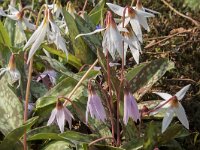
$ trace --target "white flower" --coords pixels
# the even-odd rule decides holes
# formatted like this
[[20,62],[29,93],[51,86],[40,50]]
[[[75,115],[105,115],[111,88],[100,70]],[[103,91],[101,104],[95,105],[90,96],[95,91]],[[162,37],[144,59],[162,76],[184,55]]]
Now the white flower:
[[[59,27],[57,26],[53,20],[52,15],[49,9],[47,7],[45,11],[45,16],[42,22],[35,32],[32,35],[24,47],[24,50],[31,45],[32,45],[30,50],[27,63],[28,63],[41,44],[44,41],[46,34],[49,41],[50,42],[54,42],[58,49],[60,49],[64,52],[66,53],[67,59],[68,57],[68,52],[66,48],[65,40],[62,37],[60,33]],[[50,27],[51,25],[51,29]]]
[[[125,26],[130,22],[132,28],[140,42],[143,42],[142,35],[142,33],[140,25],[142,25],[147,31],[148,29],[148,28],[144,22],[143,20],[144,16],[145,18],[148,17],[154,17],[154,15],[140,10],[134,9],[130,7],[128,7],[126,8],[125,17],[124,26]],[[120,16],[123,16],[124,10],[125,8],[122,7],[111,3],[106,3],[111,10],[115,13]],[[122,23],[120,25],[122,28]]]
[[64,132],[65,120],[67,120],[69,125],[70,130],[71,129],[72,123],[72,119],[74,119],[74,118],[70,111],[65,107],[63,107],[63,105],[61,101],[59,100],[58,99],[56,106],[57,107],[53,109],[51,113],[51,115],[47,123],[47,127],[48,126],[53,123],[56,122],[59,127],[59,128],[62,134]]
[[10,57],[10,58],[9,62],[8,67],[5,68],[1,68],[0,71],[0,75],[1,77],[4,73],[8,73],[8,76],[9,74],[11,80],[11,84],[15,83],[17,81],[19,82],[17,87],[21,86],[20,85],[21,74],[20,73],[16,67],[15,58],[13,53]]
[[160,110],[160,108],[167,108],[167,111],[162,123],[162,132],[164,132],[167,128],[171,122],[173,118],[174,114],[176,114],[176,115],[185,128],[189,129],[189,123],[184,109],[181,103],[180,102],[183,98],[188,90],[190,86],[190,84],[184,87],[173,96],[167,93],[153,92],[163,98],[166,101],[161,102],[155,109],[156,110]]
[[56,3],[51,5],[48,5],[49,8],[52,9],[52,13],[55,14],[56,18],[60,18],[59,17],[61,14],[63,17],[62,6],[59,0],[56,0]]
[[108,10],[106,17],[106,28],[99,29],[99,28],[92,32],[83,34],[80,34],[75,37],[75,39],[81,36],[86,35],[92,35],[92,34],[100,32],[105,30],[103,37],[102,45],[104,54],[107,55],[107,51],[109,52],[113,59],[115,59],[116,53],[117,51],[121,58],[123,57],[122,50],[123,50],[123,46],[122,42],[124,41],[128,43],[134,47],[134,45],[124,38],[120,33],[112,16],[112,13],[109,11]]
[[[141,51],[141,47],[140,43],[135,34],[129,26],[128,27],[128,31],[130,32],[126,32],[125,31],[124,36],[130,43],[132,43],[132,45],[131,45],[127,43],[124,43],[124,56],[126,60],[126,54],[128,47],[130,48],[132,55],[137,64],[139,64],[139,55],[141,54],[139,54]],[[132,46],[133,45],[134,45],[134,47]]]

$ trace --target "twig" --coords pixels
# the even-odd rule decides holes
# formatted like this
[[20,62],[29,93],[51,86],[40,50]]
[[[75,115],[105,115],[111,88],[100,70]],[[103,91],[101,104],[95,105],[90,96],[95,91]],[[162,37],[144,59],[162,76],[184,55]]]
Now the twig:
[[113,137],[104,137],[100,138],[89,143],[88,146],[90,146],[100,141],[107,139],[113,139],[114,141]]
[[[69,100],[71,97],[80,85],[82,84],[83,80],[85,80],[85,79],[89,73],[97,63],[98,62],[98,58],[91,66],[88,70],[83,76],[74,88],[68,96]],[[66,106],[67,102],[67,99],[63,104],[63,106]]]
[[189,81],[195,83],[197,82],[195,81],[194,80],[185,78],[185,79],[174,78],[172,79],[167,79],[165,80],[172,81]]
[[174,8],[168,3],[164,0],[160,0],[173,11],[180,16],[189,20],[198,27],[200,26],[200,23],[197,21],[188,16],[185,15],[181,13]]
[[159,44],[165,41],[170,39],[175,36],[180,35],[178,34],[188,33],[192,31],[192,29],[188,30],[185,30],[181,32],[180,32],[170,35],[163,39],[155,43],[151,44],[148,45],[143,48],[146,49],[147,49]]
[[84,12],[87,5],[88,0],[85,0],[84,6],[83,7],[82,12]]

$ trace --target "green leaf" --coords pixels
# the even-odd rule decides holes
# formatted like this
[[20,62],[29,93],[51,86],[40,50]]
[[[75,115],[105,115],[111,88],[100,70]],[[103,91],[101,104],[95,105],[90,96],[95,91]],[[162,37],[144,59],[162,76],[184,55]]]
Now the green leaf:
[[96,144],[89,146],[89,150],[97,150],[95,149],[100,150],[125,150],[125,149],[117,147],[110,146],[106,145],[99,144]]
[[68,142],[64,141],[54,141],[50,143],[41,150],[71,150],[70,144]]
[[135,138],[133,139],[127,143],[122,146],[122,148],[126,149],[127,150],[137,150],[142,148],[143,147],[144,139],[145,138]]
[[39,82],[33,81],[31,83],[31,93],[34,97],[38,99],[39,98],[43,96],[47,93],[48,90],[45,85]]
[[13,130],[17,128],[21,125],[22,125],[23,121],[23,109],[22,104],[19,100],[18,98],[13,91],[9,88],[7,84],[8,84],[5,78],[2,78],[0,81],[0,131],[5,135],[6,135]]
[[16,26],[15,28],[16,23],[17,22],[11,19],[7,18],[5,20],[4,27],[7,29],[8,37],[11,37],[9,39],[10,43],[9,41],[10,45],[9,47],[12,45],[14,45],[15,36],[15,32]]
[[153,121],[151,122],[150,122],[146,129],[144,137],[144,142],[143,146],[144,150],[150,150],[154,149],[154,147],[157,141],[157,135],[158,129],[156,125],[155,125]]
[[[94,31],[96,28],[96,26],[92,23],[90,19],[87,15],[88,14],[84,14],[84,19],[78,16],[76,16],[75,20],[79,31],[81,32],[79,33],[88,33]],[[97,34],[99,33],[87,36],[82,36],[82,37],[86,43],[95,54],[98,53],[96,52],[98,48],[101,48],[102,43],[101,45],[102,36],[101,36]]]
[[80,34],[77,27],[76,23],[73,17],[64,9],[63,8],[63,12],[65,20],[67,24],[67,26],[69,30],[69,37],[72,43],[74,52],[76,57],[80,59],[82,63],[83,62],[85,64],[93,63],[95,59],[95,55],[92,51],[92,50],[88,48],[88,47],[82,38],[83,37],[80,37],[76,39],[74,38],[79,34]]
[[[69,53],[68,55],[68,59],[67,63],[73,66],[78,69],[80,69],[82,65],[80,59]],[[65,59],[66,59],[66,54],[61,51],[58,50],[53,48],[54,47],[47,46],[49,45],[42,44],[42,47],[49,52],[53,54],[57,55],[62,58]]]
[[0,22],[0,43],[5,45],[7,47],[11,47],[11,43],[10,38],[7,31],[6,30],[1,21]]
[[67,131],[58,135],[64,139],[71,141],[71,142],[76,144],[77,143],[87,143],[92,141],[96,139],[98,137],[95,135],[91,135],[90,133],[90,135],[77,132],[73,131]]
[[183,126],[179,124],[175,124],[173,125],[168,128],[167,129],[165,132],[158,137],[158,143],[161,145],[166,143],[170,141],[175,138],[180,137],[189,135],[190,134],[186,134],[186,131],[185,131]]
[[63,138],[57,135],[59,134],[56,133],[39,133],[35,134],[29,137],[28,140],[28,141],[41,140],[49,140],[47,139],[56,140],[63,140]]
[[92,21],[95,25],[97,25],[101,19],[101,18],[104,14],[103,15],[104,10],[105,0],[100,0],[98,4],[90,11],[89,15]]
[[[153,61],[144,66],[140,66],[142,67],[137,70],[140,70],[137,74],[132,77],[134,78],[131,78],[129,74],[125,76],[128,77],[130,85],[131,85],[132,92],[136,94],[137,96],[135,97],[139,98],[143,96],[153,85],[156,82],[163,76],[166,72],[167,71],[173,68],[174,68],[174,63],[165,58],[161,58]],[[131,75],[132,73],[132,72],[130,73]]]
[[15,129],[8,134],[1,143],[0,146],[0,148],[1,150],[12,149],[14,148],[16,143],[19,142],[20,138],[23,136],[24,132],[25,131],[29,130],[31,127],[32,126],[33,126],[36,121],[37,121],[38,117],[34,117],[32,118],[27,121],[26,122],[26,123]]

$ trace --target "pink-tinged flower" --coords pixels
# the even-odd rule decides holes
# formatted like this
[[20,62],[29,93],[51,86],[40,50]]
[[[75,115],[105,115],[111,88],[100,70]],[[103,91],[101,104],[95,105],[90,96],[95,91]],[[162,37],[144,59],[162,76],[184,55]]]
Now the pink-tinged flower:
[[47,127],[48,126],[53,123],[56,122],[59,127],[59,128],[62,134],[64,132],[65,120],[67,120],[70,130],[72,126],[72,119],[74,119],[73,115],[71,113],[67,108],[63,106],[62,102],[59,100],[58,99],[56,106],[57,107],[53,109],[51,113],[51,115],[47,123]]
[[100,120],[104,122],[106,118],[106,115],[105,110],[101,102],[101,99],[100,98],[95,91],[91,84],[88,84],[88,99],[86,113],[86,124],[88,121],[88,113],[90,113],[91,117],[94,118],[95,118],[100,121]]
[[189,123],[184,109],[181,103],[180,102],[183,98],[188,90],[190,86],[190,84],[184,87],[173,96],[167,93],[153,92],[163,98],[166,101],[161,102],[155,109],[156,110],[158,109],[159,112],[160,108],[167,108],[167,111],[165,117],[163,118],[162,127],[162,132],[164,132],[167,128],[171,122],[173,118],[174,114],[176,114],[176,115],[185,128],[189,129]]
[[140,117],[140,115],[136,100],[135,99],[128,89],[129,88],[125,88],[124,93],[124,115],[123,120],[125,125],[127,125],[129,118],[131,118],[136,122],[141,120]]
[[[144,22],[143,18],[146,17],[144,18],[150,17],[154,17],[154,15],[140,10],[134,9],[131,7],[127,7],[125,11],[125,17],[124,26],[125,26],[130,22],[132,28],[140,42],[143,42],[142,35],[142,33],[140,25],[144,27],[147,31],[148,29],[148,28]],[[122,17],[123,17],[125,7],[124,9],[123,7],[110,3],[106,3],[111,10],[118,15]],[[122,27],[122,23],[121,22],[120,27]]]
[[47,76],[48,76],[53,86],[56,85],[56,79],[57,73],[53,70],[48,70],[50,69],[46,70],[38,76],[37,81],[38,82]]
[[31,45],[32,45],[30,50],[27,63],[29,62],[32,57],[38,49],[41,44],[44,40],[46,35],[49,42],[53,42],[57,47],[57,48],[62,50],[66,55],[67,58],[68,56],[68,52],[66,48],[65,40],[64,39],[61,35],[59,27],[56,24],[53,19],[52,15],[50,11],[50,8],[49,10],[47,6],[45,10],[45,15],[43,20],[41,24],[37,29],[32,35],[26,44],[23,49],[25,50],[27,48]]
[[[129,32],[124,32],[124,37],[131,43],[133,44],[131,45],[127,43],[124,43],[124,53],[125,57],[124,55],[125,59],[126,59],[126,53],[128,49],[128,47],[130,48],[132,55],[137,64],[139,64],[139,56],[141,51],[141,47],[140,43],[135,34],[129,26],[127,27],[129,28],[127,28]],[[135,46],[132,46],[133,45]]]
[[115,59],[116,55],[116,51],[122,59],[123,55],[122,53],[123,47],[123,46],[122,42],[124,41],[128,43],[133,46],[130,42],[125,39],[120,33],[112,16],[112,13],[109,11],[108,10],[106,17],[106,28],[98,29],[92,32],[84,34],[81,34],[77,35],[75,39],[81,36],[86,35],[92,35],[92,34],[100,32],[105,30],[105,32],[103,36],[102,47],[103,45],[103,51],[106,56],[107,54],[107,49],[113,59]]
[[11,84],[15,83],[17,81],[19,82],[17,87],[19,87],[21,82],[20,79],[21,81],[21,75],[17,68],[16,67],[15,58],[13,53],[10,57],[10,58],[9,62],[8,67],[4,68],[1,68],[0,71],[0,76],[4,74],[4,73],[8,73],[9,76],[11,80]]

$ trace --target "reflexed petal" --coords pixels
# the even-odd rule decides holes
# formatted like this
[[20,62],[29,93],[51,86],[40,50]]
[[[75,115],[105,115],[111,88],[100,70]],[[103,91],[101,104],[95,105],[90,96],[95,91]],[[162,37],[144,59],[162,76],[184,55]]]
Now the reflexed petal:
[[23,19],[23,20],[27,28],[31,30],[35,30],[36,28],[36,26],[28,21],[28,19],[24,18]]
[[15,15],[6,15],[7,17],[11,19],[16,21],[20,19]]
[[135,9],[136,13],[137,13],[138,17],[155,17],[155,15],[151,13],[146,12],[142,10]]
[[140,25],[138,19],[131,19],[130,22],[132,28],[135,34],[141,43],[143,42],[142,35],[142,33]]
[[8,8],[11,13],[11,14],[15,15],[20,12],[14,7],[10,5],[8,7],[10,8]]
[[0,68],[0,76],[2,76],[7,70],[8,72],[8,68]]
[[154,14],[158,14],[159,16],[160,13],[151,9],[145,8],[144,9],[144,10],[150,12]]
[[143,17],[138,16],[140,17],[138,17],[139,22],[143,27],[143,28],[149,32],[150,30],[150,28],[147,22],[147,18]]
[[162,133],[165,131],[171,122],[173,118],[174,113],[173,109],[169,108],[166,113],[165,117],[163,118],[162,127]]
[[69,125],[70,130],[72,126],[72,117],[74,120],[74,118],[70,111],[66,108],[64,108],[65,118],[67,121]]
[[117,5],[110,3],[106,3],[111,10],[116,14],[120,16],[123,16],[124,8],[118,5]]
[[29,63],[30,60],[37,50],[43,41],[45,37],[48,26],[47,24],[43,26],[45,27],[42,28],[42,32],[41,30],[37,38],[33,44],[30,50],[27,63]]
[[140,115],[137,103],[135,99],[131,93],[129,93],[129,98],[130,96],[129,100],[130,98],[131,110],[130,108],[131,114],[129,115],[131,115],[133,120],[136,122],[138,121],[136,120],[140,120]]
[[189,129],[189,123],[184,109],[180,102],[177,103],[179,103],[178,106],[179,107],[174,108],[174,110],[177,116],[180,121],[185,127],[185,128]]
[[57,34],[56,39],[57,40],[54,40],[55,45],[56,43],[57,48],[62,50],[66,55],[67,61],[68,59],[68,53],[65,42],[64,38],[60,37],[62,36]]
[[130,46],[131,54],[132,52],[133,57],[137,64],[139,64],[139,50],[135,49],[134,47]]
[[57,123],[60,129],[61,133],[65,132],[64,131],[65,122],[65,118],[64,109],[63,108],[59,110],[57,109],[56,117]]
[[0,16],[6,16],[6,14],[0,7]]
[[37,29],[32,35],[26,44],[23,49],[24,50],[28,47],[33,43],[34,43],[34,42],[39,36],[43,29],[44,21],[43,21],[39,27]]
[[188,90],[191,85],[190,83],[189,85],[188,85],[184,87],[179,91],[175,94],[175,95],[179,101],[182,100]]
[[9,72],[11,76],[12,81],[15,82],[16,82],[16,81],[21,79],[21,75],[19,71],[16,69],[14,70],[10,70]]
[[155,92],[154,92],[152,92],[158,95],[165,100],[168,100],[173,96],[167,93]]
[[56,116],[57,110],[58,109],[54,108],[51,113],[51,115],[47,123],[47,127],[48,126],[54,122]]
[[94,31],[89,33],[85,33],[77,35],[75,38],[76,39],[79,37],[87,35],[91,35],[105,30],[107,28],[103,28],[101,29],[97,29]]

